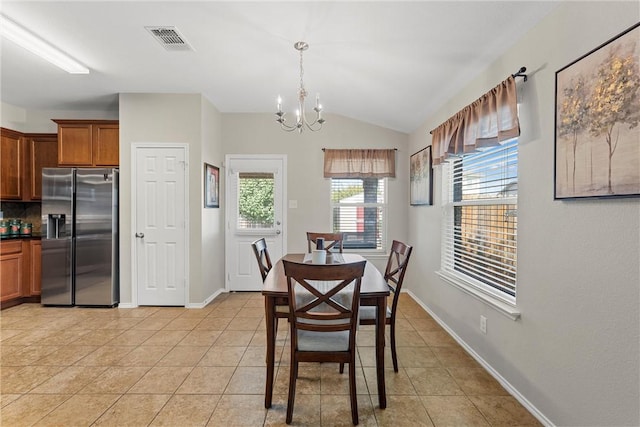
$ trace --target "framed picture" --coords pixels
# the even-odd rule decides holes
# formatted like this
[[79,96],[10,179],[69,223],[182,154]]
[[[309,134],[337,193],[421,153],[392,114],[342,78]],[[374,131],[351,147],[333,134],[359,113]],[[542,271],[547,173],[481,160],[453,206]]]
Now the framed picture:
[[219,168],[206,163],[204,163],[204,208],[219,208]]
[[427,147],[410,156],[410,205],[414,206],[419,205],[432,205],[432,158],[431,145]]
[[595,197],[623,197],[640,196],[640,22],[556,72],[555,115],[555,148],[554,199],[571,199]]

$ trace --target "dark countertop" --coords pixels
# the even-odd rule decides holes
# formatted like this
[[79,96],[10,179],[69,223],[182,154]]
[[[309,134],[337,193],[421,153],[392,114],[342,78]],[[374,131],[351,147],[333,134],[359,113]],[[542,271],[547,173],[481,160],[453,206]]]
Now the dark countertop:
[[18,235],[0,236],[0,241],[14,240],[39,239],[42,237],[41,233],[34,233],[30,235]]

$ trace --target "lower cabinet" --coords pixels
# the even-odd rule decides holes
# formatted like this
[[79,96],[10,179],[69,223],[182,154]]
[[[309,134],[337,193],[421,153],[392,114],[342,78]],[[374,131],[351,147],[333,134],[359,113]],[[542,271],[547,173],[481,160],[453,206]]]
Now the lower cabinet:
[[37,239],[23,239],[0,242],[0,304],[3,309],[26,302],[39,302],[41,291],[41,241]]

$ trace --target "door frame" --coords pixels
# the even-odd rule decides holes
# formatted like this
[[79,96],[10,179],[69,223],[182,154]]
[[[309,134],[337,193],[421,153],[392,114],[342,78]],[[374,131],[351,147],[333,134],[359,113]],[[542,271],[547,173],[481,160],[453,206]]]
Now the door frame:
[[[287,154],[227,154],[225,157],[225,171],[228,175],[231,171],[229,164],[231,160],[281,160],[283,177],[282,182],[282,225],[285,226],[281,228],[282,244],[282,252],[284,256],[287,252],[287,239],[288,231],[287,215],[288,209],[287,186],[288,177],[287,172]],[[230,243],[231,227],[229,223],[230,213],[231,208],[230,203],[225,203],[225,288],[225,292],[230,292],[229,283],[229,272],[226,270],[228,266],[227,250]],[[228,195],[230,190],[230,180],[228,176],[225,176],[225,195]],[[278,260],[271,260],[274,264]],[[224,197],[228,200],[227,196]]]
[[131,294],[132,307],[138,307],[137,257],[137,248],[135,235],[137,216],[137,168],[136,153],[139,148],[151,149],[156,148],[161,149],[168,148],[183,149],[185,161],[184,174],[185,182],[184,191],[186,202],[184,205],[185,231],[184,235],[185,239],[184,262],[185,268],[185,284],[184,307],[189,307],[190,270],[189,257],[189,215],[190,211],[189,190],[189,145],[185,143],[131,143],[131,211],[130,215],[131,221],[130,239],[131,257]]

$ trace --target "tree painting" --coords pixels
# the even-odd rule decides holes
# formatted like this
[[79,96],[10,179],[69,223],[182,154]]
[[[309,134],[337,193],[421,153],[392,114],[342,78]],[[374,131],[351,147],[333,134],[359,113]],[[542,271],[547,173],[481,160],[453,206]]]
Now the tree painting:
[[640,195],[640,95],[640,23],[557,72],[556,77],[556,198]]

